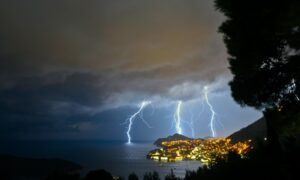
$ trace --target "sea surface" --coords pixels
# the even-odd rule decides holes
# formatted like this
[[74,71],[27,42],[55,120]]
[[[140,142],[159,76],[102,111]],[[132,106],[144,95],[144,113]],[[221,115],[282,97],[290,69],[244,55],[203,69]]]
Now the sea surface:
[[88,171],[98,169],[105,169],[114,175],[123,177],[127,179],[128,175],[133,172],[137,174],[141,179],[145,172],[157,171],[162,178],[169,173],[172,169],[175,174],[180,177],[184,177],[186,170],[197,170],[199,166],[201,166],[200,162],[196,161],[160,162],[146,159],[146,154],[151,150],[157,148],[150,142],[137,142],[129,144],[122,142],[85,141],[11,141],[9,142],[3,142],[0,149],[0,154],[8,154],[17,156],[37,158],[59,158],[69,160],[82,166],[83,166],[82,175],[86,174]]

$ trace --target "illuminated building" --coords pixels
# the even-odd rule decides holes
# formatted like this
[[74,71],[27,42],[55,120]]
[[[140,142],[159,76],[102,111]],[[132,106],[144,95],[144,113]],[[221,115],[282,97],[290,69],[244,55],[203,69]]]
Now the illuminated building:
[[229,152],[234,152],[238,154],[242,157],[244,157],[251,147],[251,140],[246,141],[244,142],[232,143],[230,139],[226,138],[211,138],[207,139],[200,139],[180,140],[162,141],[162,148],[153,150],[148,153],[147,157],[150,159],[162,161],[169,161],[192,160],[198,160],[205,164],[213,163],[218,159],[224,159]]

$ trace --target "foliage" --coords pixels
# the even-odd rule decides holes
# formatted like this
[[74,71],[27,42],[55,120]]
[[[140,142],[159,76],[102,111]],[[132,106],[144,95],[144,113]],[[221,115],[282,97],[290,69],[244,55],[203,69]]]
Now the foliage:
[[160,180],[159,175],[156,171],[151,172],[153,173],[149,172],[144,174],[144,178],[142,179],[147,180]]
[[86,175],[85,179],[88,180],[97,180],[102,179],[109,180],[113,180],[113,179],[112,175],[108,172],[102,169],[98,170],[91,171]]
[[180,180],[180,178],[177,178],[173,171],[173,170],[172,168],[170,174],[166,175],[165,180]]
[[80,179],[80,175],[78,174],[69,174],[64,172],[58,171],[53,171],[53,172],[49,174],[46,178],[46,180],[78,180]]
[[[215,0],[216,8],[222,12],[227,18],[218,29],[224,36],[224,41],[228,50],[230,69],[234,76],[230,84],[233,98],[242,105],[246,105],[265,110],[269,113],[273,112],[280,115],[277,121],[271,120],[274,126],[284,132],[288,132],[293,134],[299,132],[299,116],[293,116],[299,114],[300,106],[300,28],[300,1],[296,0],[275,1],[265,0],[248,0],[244,1],[236,0]],[[294,133],[289,131],[294,130]]]
[[300,167],[297,165],[300,159],[300,155],[296,152],[300,150],[299,147],[292,147],[288,148],[289,150],[284,153],[284,158],[278,158],[281,154],[274,155],[269,153],[267,147],[262,145],[255,150],[251,150],[247,158],[242,158],[235,153],[230,153],[226,159],[220,159],[216,163],[209,166],[200,167],[197,171],[187,171],[184,180],[194,180],[199,179],[203,180],[226,179],[268,179],[286,179],[293,180],[300,179],[298,174]]
[[139,179],[137,175],[135,173],[131,173],[130,175],[129,173],[128,180],[138,180]]

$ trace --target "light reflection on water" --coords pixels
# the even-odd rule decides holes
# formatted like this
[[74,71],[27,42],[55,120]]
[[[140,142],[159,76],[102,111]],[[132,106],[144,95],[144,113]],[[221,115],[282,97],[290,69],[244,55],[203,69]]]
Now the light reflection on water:
[[76,162],[84,167],[83,174],[87,173],[88,171],[101,168],[107,170],[113,174],[113,175],[120,176],[127,178],[130,173],[134,172],[141,177],[143,176],[145,172],[156,171],[163,177],[173,169],[177,176],[184,177],[186,169],[191,170],[196,170],[201,164],[197,161],[162,162],[154,161],[146,159],[146,155],[151,149],[157,148],[150,142],[143,142],[128,144],[121,142],[110,142],[88,141],[66,141],[62,142],[50,141],[35,141],[33,142],[16,142],[9,144],[7,144],[5,149],[0,150],[0,153],[7,153],[20,156],[42,158],[60,158]]

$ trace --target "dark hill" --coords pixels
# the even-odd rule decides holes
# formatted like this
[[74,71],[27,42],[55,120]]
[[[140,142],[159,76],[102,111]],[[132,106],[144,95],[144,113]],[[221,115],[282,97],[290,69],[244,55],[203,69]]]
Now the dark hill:
[[253,141],[262,140],[267,136],[266,122],[264,118],[261,118],[259,119],[253,123],[242,129],[228,136],[234,143],[240,141],[244,141],[250,139],[255,140]]
[[29,158],[17,157],[9,155],[0,155],[0,174],[5,175],[3,176],[11,177],[14,179],[18,179],[18,177],[26,177],[29,179],[40,179],[45,178],[48,174],[53,172],[56,171],[67,173],[71,173],[79,171],[82,167],[81,166],[69,161],[58,159],[41,159]]
[[154,144],[155,145],[159,147],[163,146],[160,144],[164,141],[168,141],[181,140],[191,140],[191,138],[185,136],[180,134],[175,133],[174,135],[169,136],[165,138],[160,138],[155,141]]

